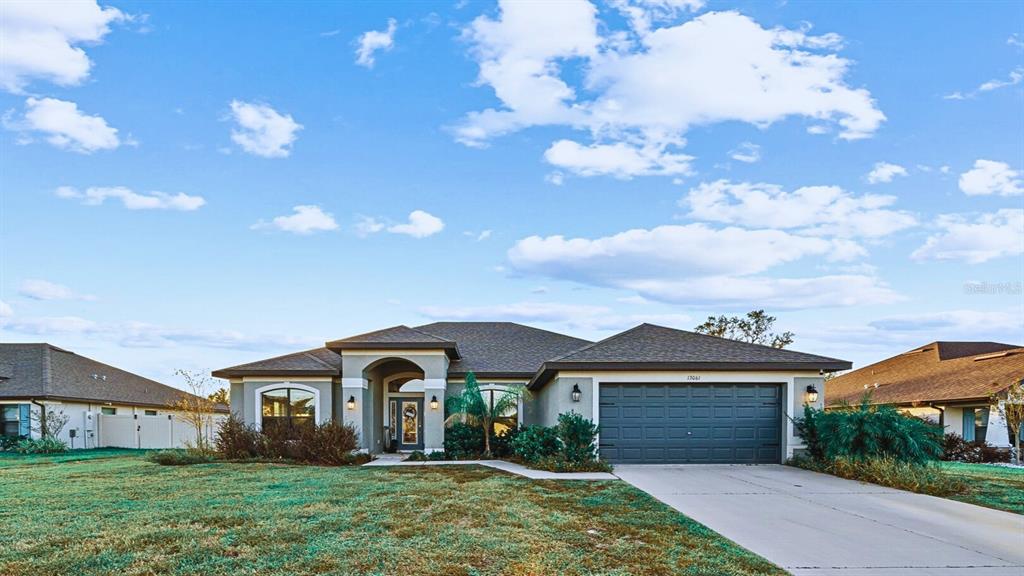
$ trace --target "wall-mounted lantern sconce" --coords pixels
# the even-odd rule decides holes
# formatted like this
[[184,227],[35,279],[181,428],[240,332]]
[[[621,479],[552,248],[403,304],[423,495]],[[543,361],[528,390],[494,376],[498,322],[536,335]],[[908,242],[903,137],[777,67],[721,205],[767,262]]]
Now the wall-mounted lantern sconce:
[[356,406],[356,402],[354,396],[355,395],[350,396],[350,397],[347,402],[347,406],[348,410],[354,410]]
[[573,402],[579,402],[582,396],[582,392],[578,385],[579,384],[574,384],[573,388],[571,392],[571,397]]
[[814,385],[807,385],[806,390],[805,398],[808,404],[813,404],[817,402],[819,395],[817,390]]
[[437,410],[439,407],[439,402],[436,396],[437,395],[433,395],[430,401],[430,408],[433,410]]

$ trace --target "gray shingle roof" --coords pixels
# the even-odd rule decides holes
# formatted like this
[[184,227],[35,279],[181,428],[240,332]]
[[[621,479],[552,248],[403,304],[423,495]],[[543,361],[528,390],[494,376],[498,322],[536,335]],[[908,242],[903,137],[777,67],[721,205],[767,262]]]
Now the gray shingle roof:
[[9,376],[0,378],[0,398],[46,398],[70,400],[74,399],[95,402],[168,407],[189,394],[183,391],[45,343],[26,344],[0,344],[0,375],[6,372]]
[[780,349],[649,324],[642,324],[636,327],[577,350],[549,360],[531,382],[532,387],[540,387],[559,369],[628,369],[633,370],[656,369],[698,370],[702,369],[717,370],[729,369],[756,370],[820,369],[829,370],[849,369],[851,364],[845,361],[791,350]]
[[472,371],[478,375],[525,377],[532,376],[545,360],[585,346],[589,341],[549,331],[509,322],[438,322],[416,327],[418,330],[457,342],[463,358],[450,364],[449,373],[459,375]]
[[335,376],[341,374],[341,355],[327,348],[323,347],[261,360],[214,371],[212,375],[216,377],[227,378],[238,376],[276,375],[308,375],[312,376],[325,375]]
[[332,341],[326,343],[326,347],[333,350],[356,349],[396,348],[415,349],[444,349],[449,356],[454,359],[458,358],[460,354],[457,342],[402,325],[392,327]]

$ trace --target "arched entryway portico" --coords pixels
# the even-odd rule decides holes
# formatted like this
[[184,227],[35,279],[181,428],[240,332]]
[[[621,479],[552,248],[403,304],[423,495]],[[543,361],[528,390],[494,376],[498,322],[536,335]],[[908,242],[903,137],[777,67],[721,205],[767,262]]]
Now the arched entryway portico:
[[422,450],[428,452],[443,449],[443,408],[448,359],[442,350],[437,352],[418,350],[414,353],[361,351],[353,352],[346,350],[342,352],[342,393],[344,420],[360,429],[362,448],[374,453],[382,452],[390,447],[401,451]]

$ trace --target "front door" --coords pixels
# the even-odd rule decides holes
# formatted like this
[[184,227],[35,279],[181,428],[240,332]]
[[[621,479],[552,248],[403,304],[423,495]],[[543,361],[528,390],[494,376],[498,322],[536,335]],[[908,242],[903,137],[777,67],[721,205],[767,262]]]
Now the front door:
[[397,442],[398,449],[403,451],[422,450],[424,446],[423,437],[423,424],[422,420],[423,398],[399,398],[396,399],[398,411]]

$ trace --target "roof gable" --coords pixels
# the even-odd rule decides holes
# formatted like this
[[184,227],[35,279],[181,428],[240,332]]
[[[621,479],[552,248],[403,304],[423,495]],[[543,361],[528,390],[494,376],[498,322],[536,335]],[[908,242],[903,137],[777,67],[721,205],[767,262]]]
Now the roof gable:
[[413,328],[403,325],[399,325],[388,328],[341,339],[327,342],[326,347],[333,350],[358,349],[443,349],[450,357],[454,359],[460,356],[456,342]]

